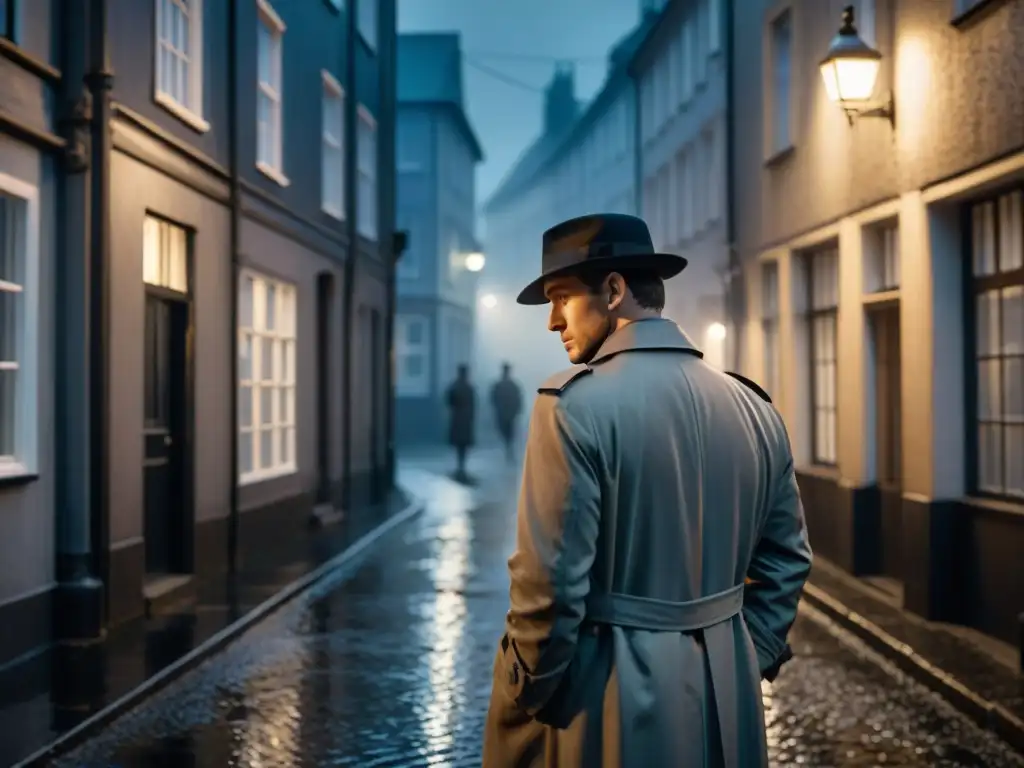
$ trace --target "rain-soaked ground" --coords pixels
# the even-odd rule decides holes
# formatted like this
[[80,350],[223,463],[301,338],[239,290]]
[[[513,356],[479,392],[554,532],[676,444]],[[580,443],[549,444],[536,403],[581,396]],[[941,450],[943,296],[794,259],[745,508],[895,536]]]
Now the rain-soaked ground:
[[[403,469],[402,480],[430,501],[427,512],[385,539],[349,570],[340,572],[262,623],[220,654],[115,723],[108,730],[56,764],[72,768],[88,766],[222,768],[229,766],[477,766],[495,648],[507,605],[505,562],[513,536],[515,470],[481,462],[479,489],[471,491],[423,469],[436,468],[421,462]],[[773,766],[1023,766],[1024,760],[809,608],[802,611],[791,637],[797,656],[775,684],[763,687]]]

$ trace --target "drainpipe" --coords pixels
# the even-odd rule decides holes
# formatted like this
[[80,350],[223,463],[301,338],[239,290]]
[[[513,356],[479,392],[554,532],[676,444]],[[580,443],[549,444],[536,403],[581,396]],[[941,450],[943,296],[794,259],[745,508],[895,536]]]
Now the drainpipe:
[[725,31],[724,48],[724,58],[726,69],[726,108],[725,112],[726,136],[725,188],[726,192],[726,238],[728,253],[726,294],[727,312],[733,335],[731,370],[740,371],[745,313],[743,295],[742,262],[737,248],[736,195],[737,181],[735,177],[736,163],[735,136],[735,77],[734,56],[735,40],[733,2],[721,3],[724,18],[722,27]]
[[356,48],[359,44],[356,20],[359,0],[350,0],[346,16],[345,111],[345,194],[348,249],[344,265],[343,310],[344,314],[343,335],[344,406],[342,410],[342,426],[344,443],[342,509],[346,514],[351,510],[353,501],[352,484],[353,421],[351,411],[354,404],[352,396],[354,378],[352,370],[354,335],[355,265],[358,251],[357,208],[357,115],[358,95],[356,71]]
[[232,282],[229,301],[231,326],[229,350],[231,371],[230,404],[231,433],[230,446],[230,482],[228,532],[228,571],[236,572],[240,564],[239,531],[239,512],[238,455],[239,451],[238,418],[238,297],[240,281],[240,261],[239,257],[241,212],[240,160],[241,154],[238,114],[239,73],[238,68],[238,40],[241,23],[239,0],[228,0],[229,6],[228,53],[228,108],[227,123],[230,146],[229,170],[230,174],[229,202],[230,206],[229,245],[232,270]]
[[57,261],[53,273],[57,297],[55,351],[57,391],[55,401],[55,423],[57,431],[55,485],[57,515],[55,544],[57,588],[53,618],[55,640],[77,642],[102,638],[104,621],[104,585],[97,575],[93,544],[90,469],[90,381],[89,344],[91,301],[89,257],[90,251],[90,156],[88,136],[92,128],[88,93],[83,84],[88,65],[88,4],[72,0],[63,0],[55,10],[59,23],[61,81],[60,88],[61,119],[59,129],[67,147],[58,179],[58,209],[62,223],[55,230]]
[[94,574],[106,584],[105,615],[109,616],[109,577],[110,517],[109,500],[109,392],[108,388],[109,302],[110,204],[111,124],[111,94],[114,76],[109,63],[108,0],[91,0],[90,9],[89,71],[84,79],[91,94],[92,111],[91,200],[91,216],[89,302],[89,385],[90,475],[91,539]]
[[405,245],[404,236],[394,231],[396,225],[397,185],[395,171],[395,148],[397,61],[396,1],[381,4],[387,17],[381,28],[387,30],[385,55],[382,59],[380,82],[382,123],[388,129],[384,131],[384,174],[377,174],[385,185],[384,201],[381,232],[387,235],[380,239],[381,253],[387,268],[384,348],[387,355],[387,364],[384,377],[385,391],[385,422],[384,426],[386,445],[385,470],[386,489],[391,490],[395,481],[395,443],[394,426],[395,422],[394,355],[394,319],[397,305],[396,276],[397,264]]

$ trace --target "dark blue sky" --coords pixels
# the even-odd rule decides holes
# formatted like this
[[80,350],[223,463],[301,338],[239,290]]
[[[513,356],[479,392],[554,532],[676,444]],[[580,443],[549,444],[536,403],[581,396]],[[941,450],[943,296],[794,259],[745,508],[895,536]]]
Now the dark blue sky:
[[[605,59],[608,49],[637,22],[639,3],[635,0],[399,0],[399,31],[460,31],[465,58],[464,77],[470,119],[483,143],[486,159],[478,170],[478,203],[488,197],[516,157],[540,131],[542,96],[539,90],[549,81],[556,58],[577,59],[577,97],[590,98],[600,86],[605,73]],[[503,78],[518,81],[521,85],[506,82]]]

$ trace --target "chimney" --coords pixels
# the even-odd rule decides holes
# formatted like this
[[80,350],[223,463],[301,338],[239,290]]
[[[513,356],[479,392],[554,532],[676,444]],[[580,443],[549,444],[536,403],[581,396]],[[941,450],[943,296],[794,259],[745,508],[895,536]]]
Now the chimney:
[[544,131],[546,135],[556,134],[566,129],[577,118],[579,111],[579,105],[575,97],[574,72],[572,64],[565,62],[558,62],[552,79],[545,93]]

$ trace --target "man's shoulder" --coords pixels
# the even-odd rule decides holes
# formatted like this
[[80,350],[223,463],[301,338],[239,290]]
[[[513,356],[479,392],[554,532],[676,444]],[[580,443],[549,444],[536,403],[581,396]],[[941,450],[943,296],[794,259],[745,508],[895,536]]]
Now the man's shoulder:
[[537,390],[539,394],[548,394],[558,396],[563,395],[572,385],[593,372],[593,369],[588,366],[575,366],[571,368],[563,370],[551,376],[540,385]]

